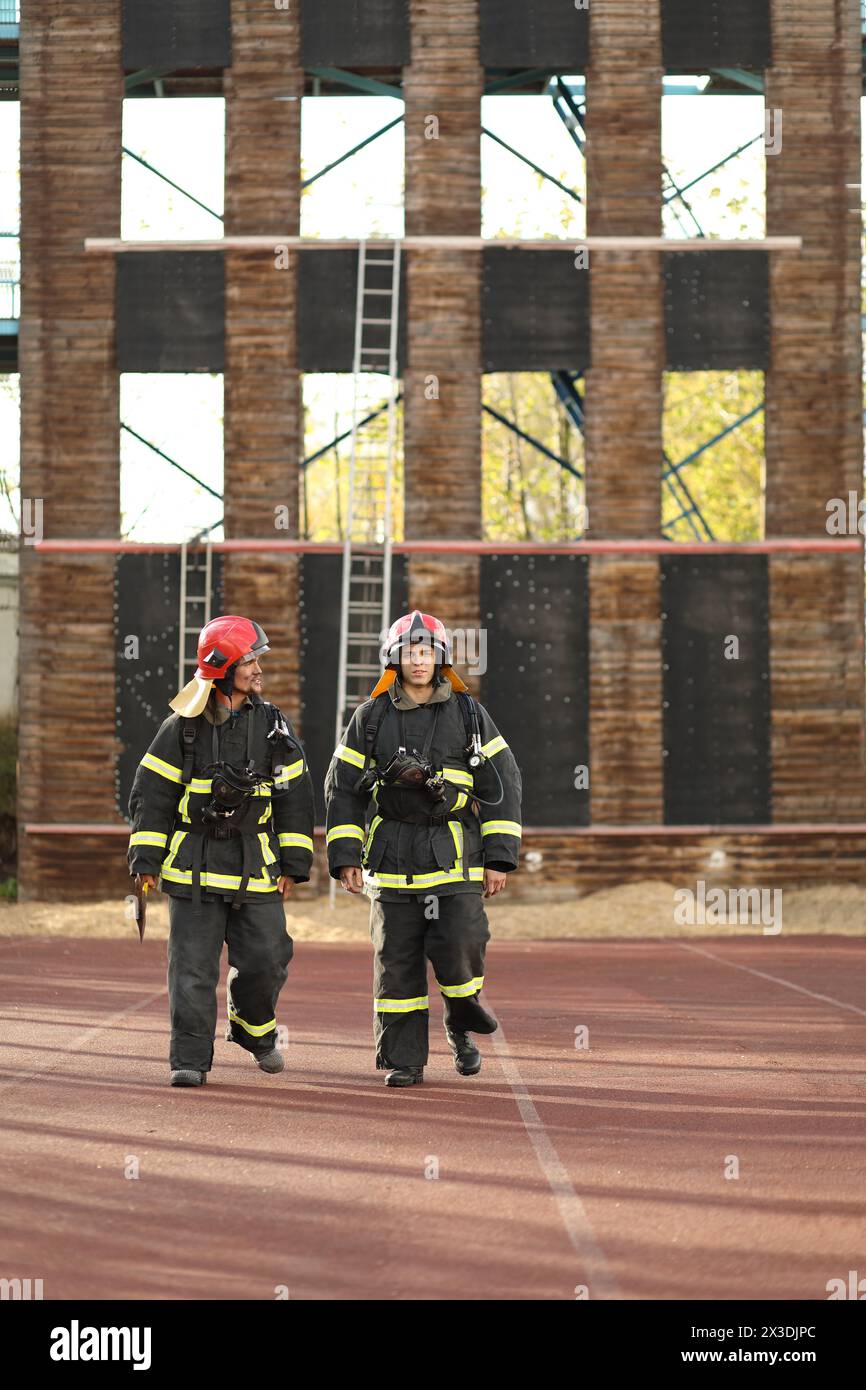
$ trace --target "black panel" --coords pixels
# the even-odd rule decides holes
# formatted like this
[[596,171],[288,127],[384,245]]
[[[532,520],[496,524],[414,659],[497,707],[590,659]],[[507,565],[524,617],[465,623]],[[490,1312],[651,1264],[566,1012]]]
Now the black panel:
[[772,63],[770,0],[662,0],[663,63],[668,72],[702,73],[713,67],[764,70]]
[[[351,372],[353,368],[358,262],[357,250],[303,250],[299,258],[298,309],[299,363],[301,372]],[[401,258],[400,307],[397,344],[398,374],[402,375],[406,351],[406,256]],[[364,343],[387,348],[389,343],[389,327],[368,330]],[[391,270],[384,267],[366,280],[369,288],[391,288]],[[371,297],[366,304],[370,317],[384,316],[382,306],[391,302],[381,297]],[[387,371],[387,357],[380,357],[381,361]]]
[[172,70],[197,68],[210,70],[228,67],[231,63],[231,0],[123,0],[123,66],[128,71],[152,68]]
[[589,824],[589,791],[575,788],[576,767],[589,765],[588,722],[588,563],[586,555],[483,555],[481,559],[481,620],[487,634],[487,670],[481,685],[481,700],[514,752],[523,773],[523,823],[542,826],[576,826]]
[[[482,257],[482,371],[569,371],[591,366],[589,312],[592,274],[574,267],[574,251],[516,251],[489,246]],[[768,369],[770,331],[768,254],[762,250],[663,252],[666,329],[666,366],[670,370]],[[350,372],[353,358],[357,272],[356,250],[302,251],[299,260],[299,352],[302,372]],[[404,257],[398,349],[400,371],[405,361],[407,295]]]
[[[325,822],[323,789],[325,776],[334,750],[340,630],[340,607],[343,558],[341,554],[306,554],[301,554],[299,569],[299,617],[301,660],[301,705],[303,713],[303,741],[315,789],[317,824]],[[391,621],[409,610],[406,556],[392,556]],[[376,681],[371,679],[363,696],[365,700]]]
[[[115,568],[115,661],[116,727],[120,749],[116,771],[117,803],[121,815],[127,816],[129,795],[137,766],[162,721],[172,713],[167,704],[178,689],[178,627],[180,592],[180,557],[178,551],[160,553],[119,555]],[[220,612],[221,556],[217,553],[212,554],[212,612]],[[137,657],[129,639],[137,639]]]
[[[765,824],[771,820],[770,672],[767,557],[762,555],[668,556],[661,557],[662,609],[664,777],[665,824]],[[739,659],[725,658],[726,638],[739,638]]]
[[509,68],[520,69],[544,67],[556,72],[572,74],[582,72],[587,65],[589,38],[588,9],[577,9],[573,0],[480,0],[480,52],[482,65],[488,68]]
[[668,370],[699,370],[768,369],[770,348],[769,253],[760,250],[734,251],[663,252],[665,292],[666,356]]
[[589,272],[575,267],[575,252],[511,250],[493,247],[483,250],[482,315],[482,359],[484,372],[570,370],[589,366]]
[[410,63],[409,0],[300,0],[301,28],[301,60],[304,67],[398,67]]
[[117,256],[116,315],[116,365],[120,372],[220,372],[224,370],[224,255],[219,252],[125,252]]

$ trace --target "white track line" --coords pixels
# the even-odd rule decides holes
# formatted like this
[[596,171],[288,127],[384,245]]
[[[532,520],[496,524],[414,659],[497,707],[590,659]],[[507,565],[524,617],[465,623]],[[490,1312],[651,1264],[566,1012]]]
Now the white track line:
[[722,965],[748,973],[820,1001],[829,1003],[841,1009],[866,1017],[866,1010],[857,1006],[811,990],[784,979],[739,963],[733,962],[717,956],[707,950],[679,941],[673,943],[685,950],[692,951]]
[[[62,1067],[68,1055],[80,1049],[110,1026],[147,1008],[157,1000],[165,996],[166,988],[160,990],[148,996],[137,1004],[112,1014],[101,1023],[87,1030],[70,1041],[63,1054],[59,1056],[51,1063],[39,1068],[11,1072],[0,1083],[0,1092],[10,1089],[22,1080],[37,1078],[53,1073]],[[15,1023],[14,1015],[2,1021],[8,1023]]]
[[616,1299],[621,1297],[615,1277],[596,1238],[584,1206],[574,1188],[568,1173],[561,1161],[539,1115],[510,1050],[500,1022],[498,1031],[492,1035],[493,1045],[542,1170],[558,1206],[566,1232],[581,1262],[591,1298]]

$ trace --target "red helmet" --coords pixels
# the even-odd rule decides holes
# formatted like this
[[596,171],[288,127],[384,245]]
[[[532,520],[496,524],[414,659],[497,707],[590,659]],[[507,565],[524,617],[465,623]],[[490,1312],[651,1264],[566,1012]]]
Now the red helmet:
[[399,666],[401,648],[415,643],[432,645],[437,663],[448,666],[451,664],[451,648],[445,627],[440,620],[431,615],[422,613],[418,609],[397,619],[391,626],[382,648],[383,665]]
[[243,658],[250,655],[260,656],[270,650],[266,635],[259,624],[244,617],[236,615],[221,615],[206,624],[199,635],[197,651],[198,665],[196,675],[204,680],[217,680],[225,676],[230,668]]

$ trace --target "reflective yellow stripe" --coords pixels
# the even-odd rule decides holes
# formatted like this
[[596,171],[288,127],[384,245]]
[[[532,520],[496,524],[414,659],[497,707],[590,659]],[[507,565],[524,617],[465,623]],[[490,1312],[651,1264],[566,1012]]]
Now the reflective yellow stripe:
[[364,845],[364,854],[368,853],[376,830],[382,819],[382,815],[377,815],[372,821],[366,841]]
[[269,799],[258,819],[258,824],[262,824],[266,822],[270,819],[272,812],[272,807]]
[[335,756],[340,759],[360,768],[363,768],[364,762],[364,755],[340,742],[335,751]]
[[309,836],[296,832],[281,832],[278,837],[280,847],[299,847],[306,848],[312,853],[314,849],[313,839]]
[[281,786],[302,775],[304,768],[304,760],[301,758],[292,764],[283,767],[279,773],[274,777],[274,786]]
[[[201,874],[201,887],[235,889],[240,886],[241,876],[218,874],[206,871]],[[169,881],[191,885],[192,879],[191,870],[180,870],[167,867],[165,862],[160,871],[162,877]],[[277,892],[277,885],[268,878],[250,878],[246,887],[252,892]]]
[[442,774],[444,779],[455,784],[473,787],[474,783],[473,775],[465,770],[448,767],[443,767]]
[[150,753],[146,753],[141,760],[140,765],[159,774],[170,781],[180,784],[181,780],[182,769],[170,764]]
[[264,864],[276,863],[277,857],[272,851],[268,842],[268,834],[263,832],[258,834],[258,839],[261,846]]
[[139,845],[151,845],[163,847],[167,844],[168,834],[164,833],[152,831],[140,831],[134,832],[130,835],[130,846]]
[[374,1000],[374,1012],[408,1012],[416,1010],[423,1010],[429,1008],[429,996],[402,999],[378,998]]
[[461,810],[468,802],[468,796],[464,793],[459,793],[453,810]]
[[449,820],[448,824],[455,844],[455,863],[453,867],[455,871],[460,870],[462,873],[463,843],[463,831],[461,823],[456,820]]
[[179,804],[178,811],[181,819],[188,824],[192,823],[188,811],[188,806],[191,789],[191,784],[188,784],[185,789],[183,795]]
[[481,751],[485,756],[490,757],[503,749],[508,748],[508,744],[501,735],[497,735],[487,743],[483,745]]
[[341,838],[347,838],[358,839],[363,843],[365,837],[363,828],[354,824],[342,824],[334,827],[326,833],[326,844],[330,844],[333,840]]
[[261,1036],[274,1029],[276,1025],[275,1018],[263,1025],[251,1025],[244,1020],[233,1010],[229,1009],[228,1013],[231,1021],[237,1023],[249,1034],[256,1037]]
[[477,977],[464,984],[452,986],[439,985],[440,992],[444,995],[450,998],[464,997],[475,993],[480,990],[483,984],[484,977]]
[[497,833],[511,835],[521,839],[522,831],[522,826],[518,823],[506,820],[482,821],[482,836]]
[[160,872],[165,875],[167,869],[170,870],[179,849],[188,832],[181,830],[176,830],[172,836],[168,854],[162,864]]
[[[369,873],[365,870],[364,879],[366,885],[372,887],[392,887],[416,892],[425,888],[456,881],[460,882],[464,881],[462,871],[451,870],[424,874],[414,876],[411,882],[407,882],[405,874],[377,873]],[[470,867],[468,876],[471,881],[483,881],[484,866]]]

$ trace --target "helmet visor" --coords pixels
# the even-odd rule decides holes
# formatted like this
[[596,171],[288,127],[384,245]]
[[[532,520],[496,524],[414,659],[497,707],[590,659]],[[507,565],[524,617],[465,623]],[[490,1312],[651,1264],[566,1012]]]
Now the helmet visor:
[[243,654],[238,660],[238,666],[257,659],[261,656],[270,651],[270,645],[266,642],[262,642],[252,649]]

